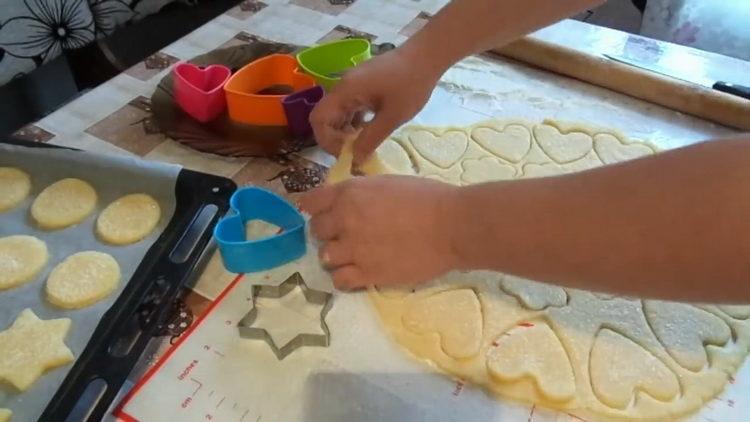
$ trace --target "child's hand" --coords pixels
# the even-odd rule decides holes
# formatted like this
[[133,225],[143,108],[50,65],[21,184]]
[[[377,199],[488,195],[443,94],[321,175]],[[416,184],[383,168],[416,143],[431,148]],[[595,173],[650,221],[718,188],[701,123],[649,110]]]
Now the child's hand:
[[457,267],[456,258],[451,245],[451,228],[455,223],[453,216],[458,202],[455,198],[458,188],[440,182],[408,176],[377,176],[357,178],[337,185],[319,188],[306,195],[301,202],[302,209],[312,215],[311,224],[312,233],[321,240],[320,257],[325,266],[330,267],[336,288],[350,289],[376,284],[381,285],[425,282]]
[[409,53],[396,49],[361,64],[346,73],[338,85],[320,101],[311,114],[310,120],[318,143],[326,150],[334,155],[338,155],[343,139],[359,125],[363,113],[370,111],[375,113],[373,121],[363,124],[364,128],[354,144],[354,163],[359,164],[371,154],[383,140],[402,124],[410,119],[424,106],[440,76],[417,58],[409,57]]

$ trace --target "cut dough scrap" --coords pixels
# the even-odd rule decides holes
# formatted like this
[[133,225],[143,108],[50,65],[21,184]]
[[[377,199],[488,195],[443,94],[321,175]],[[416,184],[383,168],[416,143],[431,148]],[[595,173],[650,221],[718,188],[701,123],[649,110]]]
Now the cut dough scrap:
[[64,342],[71,325],[70,319],[40,320],[31,309],[25,309],[7,330],[0,332],[0,382],[6,382],[22,392],[28,389],[45,371],[71,362],[75,358]]
[[518,162],[528,154],[531,148],[531,134],[528,128],[519,124],[510,124],[501,131],[490,127],[477,127],[471,133],[471,137],[481,146],[495,155],[508,161],[514,162]]
[[[357,138],[353,137],[344,141],[338,158],[335,164],[329,170],[326,182],[328,184],[334,184],[348,180],[355,176],[352,174],[353,158],[353,143]],[[369,175],[396,173],[390,167],[382,161],[377,152],[364,163],[360,166],[359,170]]]
[[36,197],[31,207],[31,215],[40,228],[48,230],[59,229],[78,224],[91,214],[96,206],[97,198],[96,192],[92,186],[83,180],[72,178],[68,178],[57,181],[46,188]]
[[[718,317],[704,310],[685,304],[657,301],[644,301],[643,305],[644,313],[654,332],[669,353],[680,365],[694,372],[701,371],[708,363],[708,357],[705,349],[706,345],[725,346],[731,338],[731,331],[729,326]],[[691,327],[687,331],[685,327]],[[675,321],[680,321],[679,325]]]
[[590,364],[591,383],[595,394],[606,405],[619,409],[625,409],[635,397],[636,392],[643,392],[660,401],[668,402],[675,398],[680,392],[680,385],[676,376],[666,365],[635,342],[609,329],[602,329],[595,338],[591,351]]
[[161,217],[161,210],[157,201],[149,195],[139,193],[126,195],[116,200],[107,206],[98,217],[96,225],[97,234],[103,241],[115,245],[127,245],[140,241],[151,233],[157,225]]
[[49,256],[46,244],[41,240],[32,236],[22,235],[14,235],[0,238],[0,290],[9,289],[31,281],[45,265],[48,260]]
[[566,305],[568,296],[564,289],[556,286],[525,279],[510,275],[506,275],[501,283],[502,288],[506,293],[511,295],[518,299],[524,307],[534,310],[542,310],[550,306],[561,307]]
[[503,163],[499,159],[489,157],[478,159],[469,159],[462,162],[463,173],[461,175],[461,180],[468,184],[473,184],[493,181],[514,179],[516,171],[514,167]]
[[53,269],[47,281],[46,290],[48,302],[65,309],[80,309],[91,305],[107,297],[115,291],[119,283],[121,275],[118,263],[111,255],[94,251],[86,251],[71,255]]
[[0,408],[0,422],[8,422],[10,421],[12,416],[12,412],[8,409],[6,409]]
[[[706,305],[697,306],[636,300],[604,294],[565,289],[486,271],[473,271],[447,275],[416,289],[370,291],[370,297],[385,328],[399,344],[420,360],[427,361],[430,367],[484,388],[496,395],[564,410],[588,420],[672,420],[695,411],[726,388],[728,376],[738,370],[750,349],[750,306]],[[417,176],[459,184],[466,163],[487,159],[496,160],[516,169],[515,178],[556,176],[633,158],[658,151],[647,143],[631,141],[616,131],[587,125],[547,121],[540,125],[510,120],[494,120],[466,128],[441,128],[407,127],[393,139],[408,153]],[[569,385],[557,378],[568,379],[568,375],[521,376],[518,380],[503,379],[502,371],[493,373],[491,359],[508,364],[496,356],[503,349],[492,344],[504,342],[504,333],[521,333],[527,321],[546,322],[570,363],[576,390],[568,400]],[[482,145],[475,135],[481,127],[501,132],[512,123],[531,128],[531,149],[515,163],[520,152],[501,142]],[[477,354],[473,345],[453,357],[444,343],[446,329],[460,325],[479,327],[481,322]],[[446,168],[437,165],[424,149],[443,140],[446,133],[455,139],[451,155],[444,151],[432,153],[447,159],[441,164],[453,163]],[[518,339],[518,356],[546,354],[548,336],[539,334],[540,339],[525,342]],[[470,297],[475,292],[480,304],[475,323],[464,320],[466,300],[439,300],[461,291],[461,296]],[[415,137],[425,137],[420,151],[413,142]],[[466,134],[467,146],[462,148],[460,132]],[[405,320],[406,314],[415,319],[415,313],[420,315],[418,322]],[[524,365],[520,363],[505,369],[518,369]],[[443,310],[432,312],[424,307]],[[433,297],[433,304],[424,301]]]
[[457,359],[462,359],[477,355],[482,337],[482,319],[481,306],[475,292],[470,289],[460,289],[447,292],[438,293],[420,300],[404,314],[403,319],[404,326],[409,330],[418,334],[424,334],[437,332],[441,339],[441,345],[446,354]]
[[493,342],[493,346],[487,354],[487,369],[490,375],[501,382],[511,382],[530,377],[541,394],[549,401],[563,402],[573,400],[576,390],[575,379],[571,363],[561,343],[550,327],[544,323],[536,323],[532,325],[519,327],[502,334]]
[[274,235],[278,233],[280,229],[280,227],[274,224],[258,219],[254,219],[246,222],[245,225],[246,240],[255,240],[260,239]]
[[15,207],[25,200],[29,194],[31,189],[31,180],[29,175],[20,169],[12,167],[0,167],[0,214]]

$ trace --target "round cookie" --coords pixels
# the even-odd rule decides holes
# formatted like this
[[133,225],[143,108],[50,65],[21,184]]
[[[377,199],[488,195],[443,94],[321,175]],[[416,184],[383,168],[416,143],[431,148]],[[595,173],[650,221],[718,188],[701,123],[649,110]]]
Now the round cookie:
[[31,181],[29,175],[23,171],[19,169],[11,167],[0,167],[0,213],[7,211],[21,203],[28,195],[31,189]]
[[94,251],[84,251],[69,256],[52,270],[46,284],[46,294],[49,302],[61,308],[70,309],[80,309],[91,305],[110,295],[118,286],[121,275],[118,263],[111,255]]
[[31,236],[23,235],[14,235],[0,238],[0,290],[12,288],[31,281],[45,265],[48,259],[48,251],[45,243],[41,240]]
[[31,207],[31,215],[40,228],[50,230],[59,229],[74,225],[81,222],[94,210],[97,200],[97,193],[90,184],[82,180],[73,178],[66,178],[53,183],[41,192],[34,201]]
[[108,205],[98,217],[96,225],[97,234],[105,242],[116,245],[126,245],[140,241],[153,231],[161,218],[161,210],[157,201],[147,194],[131,194],[122,197]]

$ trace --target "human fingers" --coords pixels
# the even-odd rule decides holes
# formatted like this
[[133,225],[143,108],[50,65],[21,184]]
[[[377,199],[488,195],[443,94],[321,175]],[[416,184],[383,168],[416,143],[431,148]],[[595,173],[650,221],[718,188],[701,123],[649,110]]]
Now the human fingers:
[[354,264],[354,258],[351,247],[345,244],[345,242],[340,240],[333,240],[324,244],[319,250],[319,257],[324,266],[331,268],[338,268],[340,267]]
[[341,128],[346,126],[350,117],[351,112],[346,100],[342,95],[334,92],[327,95],[315,106],[310,115],[310,122],[314,136],[318,144],[326,151],[334,155],[338,155],[343,141],[343,137],[341,132]]
[[390,108],[386,108],[376,113],[373,120],[365,124],[353,146],[354,165],[361,165],[375,150],[400,124],[403,120],[403,116],[395,110]]
[[365,286],[364,282],[365,278],[363,273],[360,268],[354,265],[347,265],[333,270],[332,276],[335,288],[342,290],[351,290]]
[[338,185],[326,185],[317,188],[303,195],[299,202],[300,208],[312,216],[314,216],[329,210],[338,196],[340,189]]
[[341,227],[341,219],[332,212],[329,211],[320,213],[312,217],[310,221],[311,231],[316,238],[323,241],[327,241],[335,238],[340,235]]

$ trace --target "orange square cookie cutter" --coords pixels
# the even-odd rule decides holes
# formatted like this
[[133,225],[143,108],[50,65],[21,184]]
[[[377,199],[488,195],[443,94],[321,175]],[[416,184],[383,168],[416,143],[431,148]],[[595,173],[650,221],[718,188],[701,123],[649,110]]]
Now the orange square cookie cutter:
[[[292,93],[315,86],[314,78],[302,72],[295,57],[284,54],[272,54],[254,61],[244,66],[231,77],[224,86],[229,117],[237,122],[255,125],[278,126],[286,126],[288,122],[282,103],[283,98]],[[266,94],[261,91],[282,87],[292,90],[278,94],[274,92]]]

